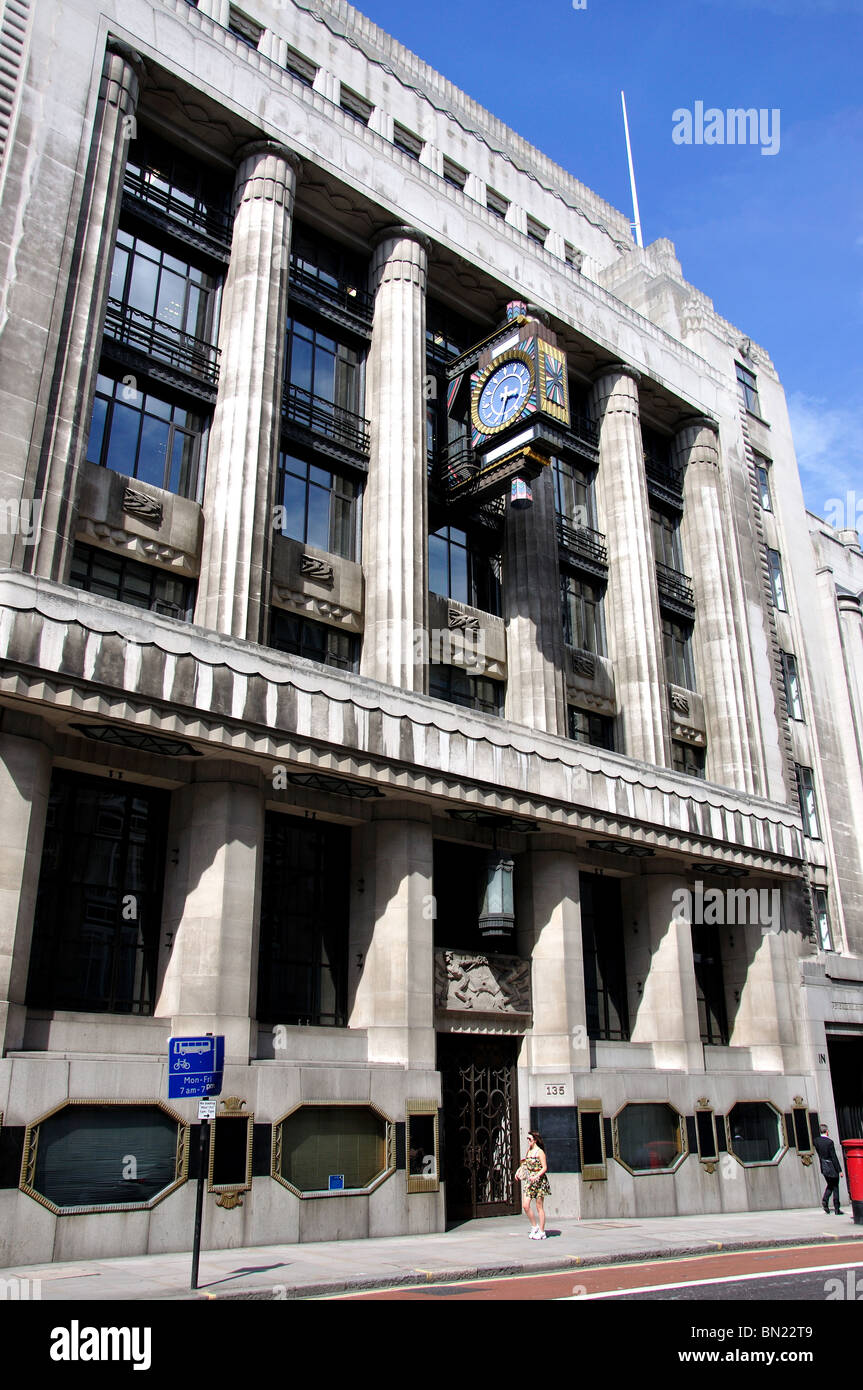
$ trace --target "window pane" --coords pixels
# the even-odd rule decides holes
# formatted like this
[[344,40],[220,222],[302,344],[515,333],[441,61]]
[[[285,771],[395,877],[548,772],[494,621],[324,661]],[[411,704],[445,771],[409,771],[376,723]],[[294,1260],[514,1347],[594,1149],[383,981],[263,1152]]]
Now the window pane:
[[108,403],[104,398],[97,396],[94,401],[94,406],[86,456],[88,460],[94,463],[100,462]]
[[166,482],[166,463],[170,428],[168,424],[145,414],[143,424],[136,477],[158,487],[164,487]]
[[329,529],[330,497],[329,493],[319,486],[310,486],[309,493],[308,520],[306,542],[325,550],[329,549]]
[[111,422],[110,438],[106,460],[107,466],[115,471],[134,477],[139,427],[141,418],[140,411],[132,408],[118,401],[114,405]]

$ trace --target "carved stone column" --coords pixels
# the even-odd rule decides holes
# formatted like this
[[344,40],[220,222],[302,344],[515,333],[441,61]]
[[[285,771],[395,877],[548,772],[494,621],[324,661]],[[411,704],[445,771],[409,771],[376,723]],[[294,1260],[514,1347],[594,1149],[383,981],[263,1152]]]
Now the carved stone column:
[[619,702],[623,752],[633,758],[656,765],[667,766],[670,747],[660,620],[648,497],[644,470],[638,396],[638,372],[621,364],[603,371],[594,384],[590,410],[600,427],[600,465],[597,477],[597,499],[601,529],[607,537],[609,556],[609,582],[605,605],[610,657],[613,661]]
[[291,226],[298,158],[272,141],[252,144],[242,152],[233,197],[235,215],[230,264],[224,288],[219,341],[221,352],[220,384],[209,444],[204,502],[205,529],[195,621],[219,632],[254,641],[266,640],[277,459],[278,455]]
[[844,670],[855,729],[858,757],[863,765],[863,606],[859,597],[852,594],[838,594],[837,599]]
[[360,668],[362,674],[405,690],[423,691],[426,687],[426,668],[422,659],[428,610],[426,449],[423,383],[425,371],[425,304],[428,240],[410,227],[393,227],[379,234],[372,261],[371,282],[375,300],[372,340],[367,367],[366,411],[371,421],[371,450],[369,476],[363,504],[363,564],[365,580],[365,631]]
[[590,1070],[590,1052],[587,1031],[581,920],[579,868],[576,857],[564,847],[566,841],[552,838],[541,848],[532,848],[517,860],[517,873],[520,878],[517,919],[520,954],[531,961],[531,985],[533,1005],[533,1024],[527,1040],[528,1064],[535,1069],[566,1072]]
[[24,1045],[25,1001],[35,909],[52,766],[52,748],[42,740],[42,721],[30,716],[21,716],[5,711],[0,742],[0,1055]]
[[351,970],[350,1027],[368,1029],[368,1061],[430,1070],[435,1068],[435,1035],[433,993],[434,904],[432,893],[433,846],[430,813],[416,803],[390,802],[375,808],[374,819],[363,828],[356,865],[362,876],[362,894],[354,895],[349,957],[356,968]]
[[250,768],[245,781],[238,777],[237,764],[216,762],[198,773],[199,780],[173,793],[163,912],[163,925],[170,947],[155,1015],[171,1017],[173,1033],[193,1035],[212,1032],[226,1037],[226,1058],[247,1062],[253,1053],[251,1022],[257,979],[257,955],[264,830],[264,798],[256,770]]
[[36,545],[24,545],[19,536],[13,554],[13,564],[43,577],[63,581],[70,562],[78,472],[87,441],[93,385],[98,366],[112,260],[117,231],[129,140],[133,138],[142,62],[139,56],[113,37],[108,39],[90,152],[82,190],[82,203],[55,360],[55,373],[48,418],[38,459],[31,460],[32,495],[41,502],[40,535]]
[[551,471],[547,467],[532,485],[534,505],[520,512],[507,508],[503,572],[503,605],[507,628],[507,680],[505,715],[511,720],[545,732],[566,735],[567,719],[563,637],[560,598],[560,580]]
[[639,879],[623,880],[622,895],[625,917],[640,929],[640,945],[629,950],[627,959],[628,975],[638,977],[636,1010],[631,1035],[631,1042],[652,1043],[655,1063],[661,1070],[704,1071],[703,1047],[701,1042],[690,922],[675,912],[675,892],[688,886],[684,881],[668,875],[658,875]]
[[709,420],[696,419],[683,425],[674,438],[674,464],[685,476],[682,539],[693,580],[697,614],[693,640],[698,685],[704,699],[707,734],[707,772],[710,780],[755,795],[759,789],[750,743],[752,718],[746,707],[737,632],[745,632],[745,616],[735,603],[732,577],[737,570],[727,544],[730,526],[722,507],[717,427]]

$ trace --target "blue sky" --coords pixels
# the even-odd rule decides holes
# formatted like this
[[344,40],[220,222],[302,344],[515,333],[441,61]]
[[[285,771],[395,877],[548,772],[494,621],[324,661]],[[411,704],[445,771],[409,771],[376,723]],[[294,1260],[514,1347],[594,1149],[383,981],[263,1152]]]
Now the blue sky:
[[[807,506],[824,516],[832,499],[853,492],[863,508],[863,153],[863,0],[586,0],[586,8],[574,10],[571,0],[436,0],[360,0],[359,9],[619,209],[631,211],[619,92],[626,91],[645,244],[664,235],[674,241],[686,278],[713,298],[717,311],[766,348],[778,368],[788,398]],[[762,155],[758,146],[678,145],[672,141],[672,112],[698,101],[709,107],[779,108],[781,143],[776,155]]]

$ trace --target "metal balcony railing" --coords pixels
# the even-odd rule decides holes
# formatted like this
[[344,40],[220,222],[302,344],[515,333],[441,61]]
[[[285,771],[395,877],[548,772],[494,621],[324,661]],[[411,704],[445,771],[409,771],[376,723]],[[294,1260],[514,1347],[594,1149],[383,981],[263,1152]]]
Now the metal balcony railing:
[[373,298],[367,291],[360,289],[346,281],[332,281],[301,266],[297,257],[292,256],[290,263],[290,291],[303,297],[322,300],[354,315],[370,327],[372,322],[374,303]]
[[694,611],[695,603],[692,582],[689,576],[668,566],[657,562],[656,567],[657,579],[660,596],[666,598],[676,605],[681,605]]
[[589,561],[594,565],[607,567],[608,559],[607,545],[604,534],[587,527],[575,527],[566,522],[563,517],[557,516],[557,534],[559,543],[571,556]]
[[668,458],[646,446],[644,450],[644,463],[647,479],[672,492],[682,497],[683,491],[683,476],[680,470],[674,467]]
[[573,411],[569,432],[577,440],[593,449],[598,449],[599,443],[599,428],[587,414]]
[[105,325],[105,334],[120,343],[166,363],[214,386],[218,383],[220,350],[213,344],[174,328],[153,316],[115,299],[109,299]]
[[283,421],[288,424],[295,423],[325,437],[363,453],[368,454],[370,446],[370,426],[368,420],[292,384],[287,384],[283,392],[282,411]]
[[233,221],[232,215],[222,209],[204,206],[178,190],[164,189],[149,181],[143,174],[127,171],[124,178],[124,193],[145,203],[167,217],[202,233],[229,250],[231,242]]

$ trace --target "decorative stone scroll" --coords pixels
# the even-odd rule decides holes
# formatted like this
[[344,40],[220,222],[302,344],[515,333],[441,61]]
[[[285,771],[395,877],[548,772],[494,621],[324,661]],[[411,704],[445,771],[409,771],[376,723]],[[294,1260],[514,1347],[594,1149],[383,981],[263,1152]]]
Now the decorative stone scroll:
[[300,557],[299,564],[299,571],[301,575],[332,587],[334,581],[334,567],[313,556],[305,554]]
[[518,957],[447,950],[435,952],[435,1003],[437,1009],[449,1012],[495,1015],[531,1015],[530,964]]
[[163,506],[161,502],[131,487],[126,487],[123,496],[123,510],[127,513],[134,516],[140,520],[160,526],[163,519]]

